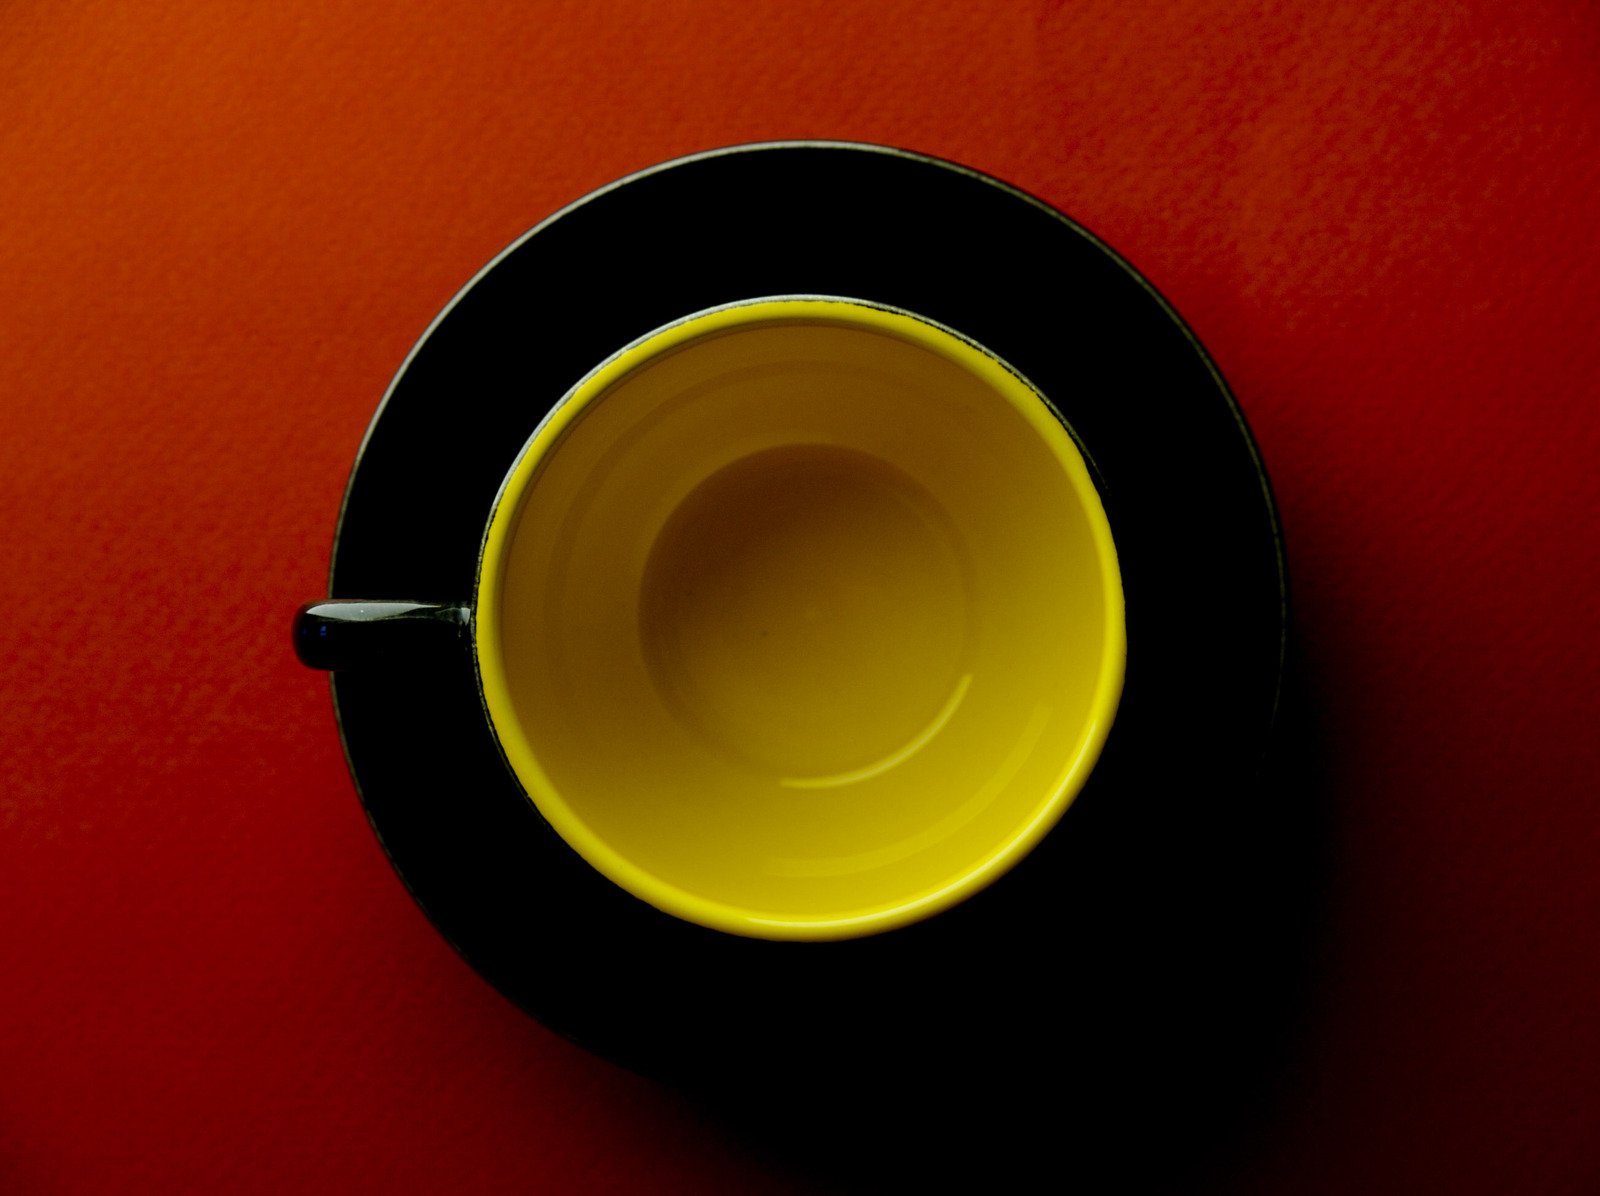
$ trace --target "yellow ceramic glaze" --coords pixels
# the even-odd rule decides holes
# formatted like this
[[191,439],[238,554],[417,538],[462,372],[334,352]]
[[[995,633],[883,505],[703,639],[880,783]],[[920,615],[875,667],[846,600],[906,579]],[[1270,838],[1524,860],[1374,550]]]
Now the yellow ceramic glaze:
[[616,355],[579,384],[536,433],[508,477],[485,534],[473,633],[485,704],[509,764],[544,817],[567,842],[614,882],[665,911],[717,929],[770,938],[835,939],[897,927],[954,903],[1016,862],[1052,827],[1093,768],[1120,698],[1125,651],[1122,589],[1109,525],[1083,459],[1055,413],[1026,381],[973,343],[913,315],[844,299],[776,298],[708,311],[663,329]]

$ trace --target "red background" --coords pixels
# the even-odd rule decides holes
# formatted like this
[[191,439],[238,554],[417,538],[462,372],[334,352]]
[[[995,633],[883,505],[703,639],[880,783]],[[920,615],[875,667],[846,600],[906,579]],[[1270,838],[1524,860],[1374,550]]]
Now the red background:
[[1273,1111],[1216,1187],[1244,1193],[1600,1192],[1600,855],[1594,611],[1600,571],[1600,236],[1600,13],[1592,4],[880,3],[122,5],[15,1],[0,8],[0,1188],[7,1192],[226,1190],[812,1190],[797,1170],[755,1153],[676,1094],[584,1054],[510,1008],[439,940],[388,869],[344,773],[324,681],[292,662],[285,631],[292,608],[322,592],[337,502],[367,419],[407,349],[454,290],[505,243],[554,209],[618,175],[682,153],[742,140],[812,136],[881,141],[951,157],[1006,178],[1064,208],[1119,247],[1186,315],[1235,387],[1273,474],[1289,539],[1299,627],[1325,761],[1331,877],[1310,1005]]

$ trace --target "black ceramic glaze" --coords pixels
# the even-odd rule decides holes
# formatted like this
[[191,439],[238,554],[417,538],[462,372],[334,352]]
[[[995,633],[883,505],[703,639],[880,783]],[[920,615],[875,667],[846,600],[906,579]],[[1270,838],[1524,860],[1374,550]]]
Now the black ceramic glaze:
[[[662,914],[603,879],[548,829],[508,772],[484,719],[469,647],[434,606],[359,627],[323,604],[301,619],[304,635],[412,636],[402,652],[355,662],[301,647],[310,664],[349,663],[332,677],[338,722],[361,797],[394,867],[438,928],[495,987],[556,1030],[633,1067],[723,1093],[834,1091],[868,1103],[889,1088],[937,1102],[948,1083],[966,1093],[1022,1067],[1095,1084],[1153,1085],[1168,1037],[1188,1034],[1233,959],[1229,925],[1257,847],[1242,822],[1278,702],[1286,632],[1285,563],[1268,483],[1239,410],[1199,343],[1155,291],[1100,241],[1048,206],[979,173],[900,151],[832,142],[745,146],[668,163],[591,195],[513,244],[458,295],[409,356],[372,424],[351,478],[335,541],[330,594],[357,601],[426,595],[446,604],[470,601],[482,531],[501,480],[548,409],[592,367],[624,344],[691,312],[756,296],[824,293],[899,307],[959,330],[1013,365],[1056,405],[1094,464],[1118,547],[1127,605],[1128,669],[1119,716],[1094,776],[1053,833],[1012,872],[956,909],[889,934],[833,943],[769,942],[717,933]],[[1107,1065],[1085,1073],[1086,1050]]]
[[468,611],[464,606],[408,601],[374,601],[331,599],[305,605],[296,615],[292,631],[295,650],[300,661],[310,667],[327,670],[384,666],[401,663],[413,652],[430,652],[453,642],[467,648]]

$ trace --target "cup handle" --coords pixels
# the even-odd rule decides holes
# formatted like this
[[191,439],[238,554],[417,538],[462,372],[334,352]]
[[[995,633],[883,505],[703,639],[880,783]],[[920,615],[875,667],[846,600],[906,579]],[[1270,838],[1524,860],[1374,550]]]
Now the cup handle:
[[398,661],[413,651],[428,651],[431,645],[465,641],[470,625],[470,608],[464,605],[402,601],[325,599],[300,608],[293,623],[293,645],[300,661],[311,668],[330,670],[365,667]]

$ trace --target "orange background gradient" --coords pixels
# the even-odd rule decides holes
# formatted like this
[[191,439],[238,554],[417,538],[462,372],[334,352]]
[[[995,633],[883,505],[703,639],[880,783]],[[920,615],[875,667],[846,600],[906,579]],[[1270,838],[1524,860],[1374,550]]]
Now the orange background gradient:
[[367,420],[406,351],[456,289],[517,233],[600,184],[670,156],[749,139],[820,137],[882,141],[960,160],[1038,193],[1107,238],[1167,294],[1213,352],[1258,434],[1284,513],[1304,658],[1326,756],[1332,882],[1315,951],[1316,988],[1281,1092],[1216,1192],[1341,1196],[1354,1192],[1591,1193],[1600,1189],[1600,737],[1596,737],[1600,482],[1600,12],[1593,4],[1125,3],[419,3],[125,4],[15,0],[0,7],[0,910],[0,1189],[8,1193],[227,1191],[812,1192],[804,1172],[749,1149],[673,1092],[597,1061],[516,1012],[452,954],[390,873],[345,774],[324,681],[292,661],[286,627],[295,606],[322,593],[338,499]]

